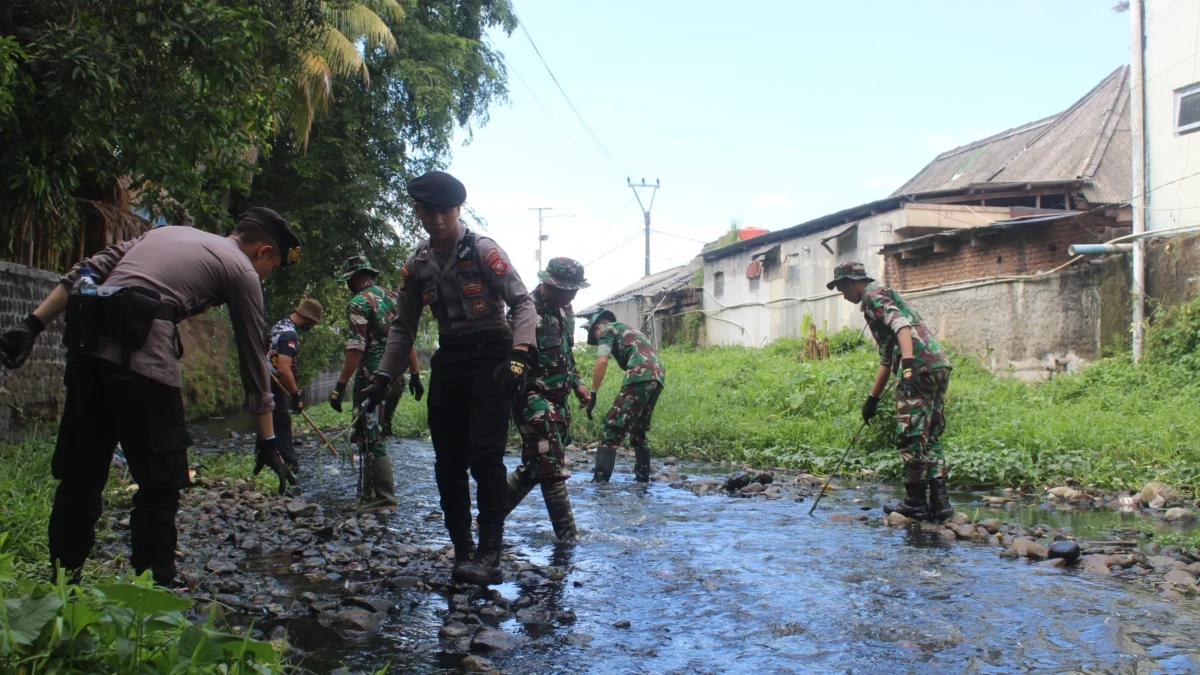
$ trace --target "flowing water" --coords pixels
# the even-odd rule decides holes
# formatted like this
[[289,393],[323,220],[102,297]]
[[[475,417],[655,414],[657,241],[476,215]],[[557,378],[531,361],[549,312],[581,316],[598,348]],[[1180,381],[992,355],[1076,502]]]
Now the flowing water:
[[[695,495],[660,483],[647,486],[632,483],[626,466],[619,466],[612,485],[593,485],[585,468],[577,467],[569,486],[581,537],[574,546],[556,543],[537,490],[510,517],[505,540],[514,553],[536,563],[566,566],[566,582],[554,589],[527,587],[511,581],[497,588],[511,601],[527,594],[537,606],[557,614],[571,609],[577,621],[528,631],[513,618],[498,627],[529,639],[522,647],[486,655],[505,673],[1063,673],[1200,673],[1200,607],[1192,600],[1168,601],[1135,584],[1000,559],[994,546],[965,544],[942,546],[918,532],[828,521],[828,515],[877,505],[872,484],[826,497],[814,518],[807,517],[808,502]],[[390,663],[390,672],[456,672],[461,655],[442,652],[437,635],[449,598],[435,593],[413,592],[392,596],[401,609],[388,618],[380,636],[350,641],[310,620],[290,622],[294,642],[307,653],[303,665],[321,673],[343,665],[369,671]],[[438,507],[431,446],[419,441],[397,441],[390,445],[402,507],[388,519],[391,528],[420,534],[433,544],[447,542],[440,520],[426,517]],[[1006,519],[1086,528],[1088,536],[1119,523],[1119,514],[1060,513],[1026,509],[1003,515]],[[323,468],[324,489],[316,499],[335,509],[353,499],[353,480],[330,459]],[[694,478],[704,475],[701,467],[682,465],[680,470]],[[258,563],[263,571],[281,571],[266,558]],[[959,494],[960,505],[972,498]]]

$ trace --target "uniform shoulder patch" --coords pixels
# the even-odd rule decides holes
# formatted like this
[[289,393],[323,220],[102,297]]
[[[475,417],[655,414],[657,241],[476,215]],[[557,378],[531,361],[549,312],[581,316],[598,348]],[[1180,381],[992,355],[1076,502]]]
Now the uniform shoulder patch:
[[482,259],[496,275],[505,275],[508,270],[508,263],[505,261],[498,248],[490,248],[482,254]]
[[400,277],[398,286],[400,291],[406,291],[408,286],[410,274],[407,263],[401,267],[400,273]]

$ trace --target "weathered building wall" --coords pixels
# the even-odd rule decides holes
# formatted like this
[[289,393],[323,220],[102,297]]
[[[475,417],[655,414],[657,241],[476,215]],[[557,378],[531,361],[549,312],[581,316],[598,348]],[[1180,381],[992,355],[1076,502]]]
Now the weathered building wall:
[[1192,224],[1200,219],[1200,130],[1179,134],[1175,133],[1176,91],[1200,83],[1200,54],[1197,49],[1194,27],[1200,23],[1200,3],[1195,0],[1146,0],[1144,28],[1146,40],[1144,58],[1145,83],[1146,169],[1147,228],[1160,229]]
[[[1101,355],[1101,328],[1102,306],[1100,288],[1104,275],[1100,265],[1087,265],[1037,280],[984,283],[953,289],[906,294],[905,298],[942,340],[948,342],[956,351],[977,356],[986,367],[1002,373],[1011,369],[1015,375],[1027,379],[1040,379],[1057,370],[1070,370]],[[1119,294],[1109,301],[1117,305],[1121,300]]]
[[1193,234],[1167,238],[1151,239],[1146,240],[1146,264],[1145,281],[1147,297],[1147,315],[1151,316],[1157,308],[1174,304],[1194,297],[1200,287],[1200,235]]
[[1009,230],[988,236],[962,238],[953,252],[926,254],[923,258],[903,259],[897,254],[887,255],[887,277],[890,283],[900,290],[930,287],[944,283],[996,276],[1033,274],[1055,268],[1071,259],[1067,249],[1073,244],[1098,243],[1103,241],[1106,228],[1119,227],[1115,220],[1096,215],[1088,215],[1075,219],[1015,226]]

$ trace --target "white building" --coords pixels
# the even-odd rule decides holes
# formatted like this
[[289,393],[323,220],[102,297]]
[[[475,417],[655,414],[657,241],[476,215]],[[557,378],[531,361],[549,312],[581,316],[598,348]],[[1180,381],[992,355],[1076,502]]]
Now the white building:
[[1197,32],[1200,21],[1200,0],[1144,0],[1144,67],[1145,155],[1146,227],[1151,231],[1200,223],[1200,55]]

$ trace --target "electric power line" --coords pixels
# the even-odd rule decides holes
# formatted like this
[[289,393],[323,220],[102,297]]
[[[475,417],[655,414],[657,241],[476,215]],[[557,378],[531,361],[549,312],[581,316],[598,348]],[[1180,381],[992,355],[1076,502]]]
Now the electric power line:
[[611,249],[589,262],[585,263],[585,268],[592,265],[642,236],[642,232],[637,232],[617,246]]
[[697,243],[704,244],[710,243],[709,242],[688,237],[656,229],[650,230],[654,233],[662,234],[663,235]]
[[533,39],[524,22],[514,9],[513,14],[527,39],[571,110],[588,135],[607,159],[613,163],[622,173],[629,175],[629,173],[604,145],[593,131],[571,100],[549,66]]
[[559,122],[546,106],[543,104],[533,91],[531,87],[526,83],[517,70],[510,65],[510,69],[536,102],[550,118],[552,121],[576,148],[598,167],[603,171],[611,176],[617,176],[615,174],[589,154],[582,147]]

